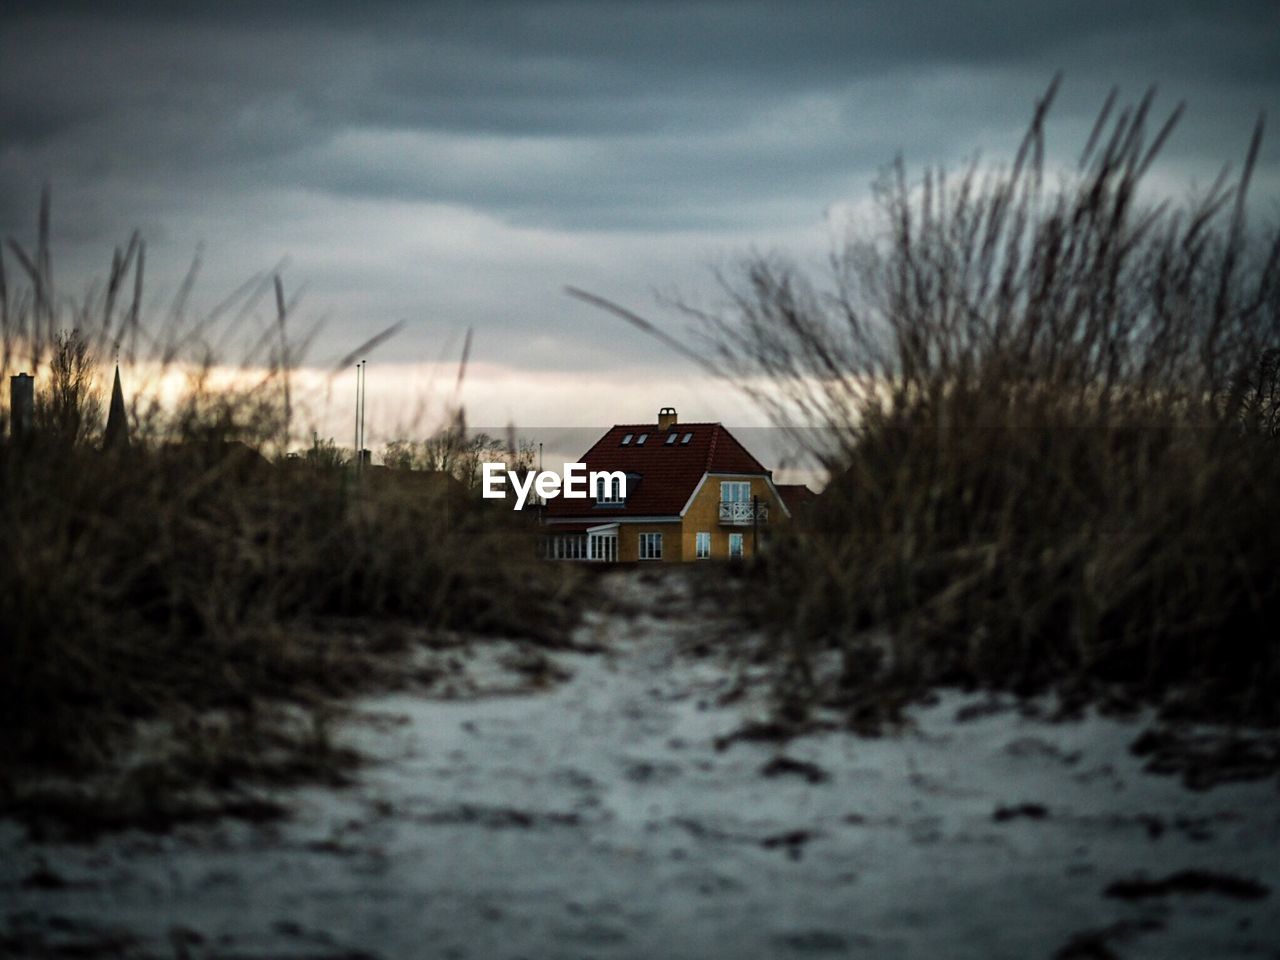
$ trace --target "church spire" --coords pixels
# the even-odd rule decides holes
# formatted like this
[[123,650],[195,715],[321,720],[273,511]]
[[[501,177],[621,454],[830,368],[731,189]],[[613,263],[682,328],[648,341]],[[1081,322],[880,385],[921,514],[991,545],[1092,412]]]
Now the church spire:
[[129,448],[129,431],[118,363],[115,369],[115,374],[108,416],[104,434],[104,449]]

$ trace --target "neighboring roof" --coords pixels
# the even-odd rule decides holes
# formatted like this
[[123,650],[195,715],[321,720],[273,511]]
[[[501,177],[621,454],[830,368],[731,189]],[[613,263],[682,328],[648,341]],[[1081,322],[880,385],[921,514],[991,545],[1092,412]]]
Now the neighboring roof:
[[[660,431],[656,423],[614,425],[580,459],[590,471],[622,471],[628,474],[627,502],[621,506],[596,506],[594,500],[569,500],[559,496],[547,502],[547,518],[590,516],[598,524],[615,517],[676,516],[683,509],[705,473],[769,475],[769,471],[720,423],[677,423],[666,431]],[[648,434],[645,444],[635,443],[641,434]],[[676,434],[675,442],[667,443],[668,434]],[[632,440],[624,445],[621,440],[629,434]],[[690,435],[689,442],[683,442],[686,434]]]
[[406,469],[394,468],[379,464],[368,464],[363,467],[362,478],[372,487],[407,495],[440,498],[464,498],[467,494],[467,487],[449,471]]
[[161,450],[169,462],[184,464],[194,469],[203,470],[217,469],[244,478],[270,465],[269,461],[256,449],[242,441],[211,436],[207,438],[166,443]]
[[813,501],[818,495],[803,484],[778,484],[776,488],[784,503],[792,514],[809,502]]

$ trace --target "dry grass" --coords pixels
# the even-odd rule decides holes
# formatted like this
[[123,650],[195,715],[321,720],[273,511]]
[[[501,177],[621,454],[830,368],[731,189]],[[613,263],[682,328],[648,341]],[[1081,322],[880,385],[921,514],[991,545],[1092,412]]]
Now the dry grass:
[[[573,619],[571,570],[536,562],[532,531],[508,511],[484,510],[457,487],[409,470],[392,482],[358,481],[341,456],[283,459],[296,399],[289,396],[290,349],[285,336],[286,303],[276,279],[277,307],[264,336],[271,373],[259,384],[235,391],[209,388],[208,329],[163,317],[160,334],[148,334],[127,291],[140,286],[142,247],[136,240],[116,256],[107,288],[75,305],[52,296],[45,227],[36,253],[16,258],[30,268],[26,291],[4,290],[3,353],[8,366],[40,370],[43,414],[25,442],[0,441],[0,537],[8,554],[0,569],[0,726],[0,811],[108,826],[139,821],[163,825],[176,818],[222,810],[262,816],[272,805],[245,799],[252,785],[301,778],[337,779],[354,759],[331,744],[327,725],[342,696],[398,681],[396,662],[411,642],[430,642],[436,629],[528,639],[541,645],[562,643]],[[100,358],[136,339],[140,355],[175,364],[196,355],[188,393],[176,405],[135,400],[130,447],[102,450],[100,420],[79,415],[102,405],[90,387],[60,395],[51,373],[73,321],[87,350]],[[50,774],[78,787],[52,798],[40,786]],[[135,756],[147,730],[165,732],[145,759]],[[194,803],[192,791],[213,796]]]
[[1073,174],[1049,186],[1043,167],[1043,123],[1053,90],[1040,104],[1017,158],[1004,170],[973,167],[956,178],[931,172],[912,184],[900,162],[880,187],[882,227],[855,235],[833,256],[829,276],[816,281],[783,257],[755,257],[724,284],[731,302],[721,313],[692,311],[711,350],[678,344],[717,372],[743,383],[767,382],[751,396],[803,442],[819,426],[835,441],[819,450],[832,479],[805,523],[780,541],[755,572],[755,613],[769,629],[781,704],[796,713],[819,701],[843,705],[854,722],[874,721],[932,684],[954,683],[1030,691],[1054,687],[1074,700],[1101,692],[1213,716],[1278,719],[1274,692],[1280,679],[1280,514],[1274,499],[1280,487],[1280,233],[1249,228],[1246,195],[1261,136],[1260,125],[1241,173],[1182,206],[1144,201],[1143,179],[1178,116],[1152,129],[1149,98],[1122,110],[1109,100]]

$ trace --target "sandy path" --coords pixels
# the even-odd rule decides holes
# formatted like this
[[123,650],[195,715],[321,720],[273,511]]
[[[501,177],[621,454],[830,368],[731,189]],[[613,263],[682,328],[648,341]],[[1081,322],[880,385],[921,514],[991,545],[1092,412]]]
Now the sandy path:
[[[449,702],[397,695],[372,701],[349,735],[376,759],[349,790],[296,790],[297,815],[283,824],[186,827],[162,837],[128,833],[84,846],[32,847],[13,824],[0,823],[0,927],[13,951],[43,955],[200,957],[708,957],[713,956],[1052,957],[1074,940],[1073,957],[1272,957],[1280,946],[1280,797],[1275,780],[1191,792],[1172,779],[1145,774],[1127,749],[1139,727],[1103,719],[1051,725],[1007,710],[956,724],[955,711],[974,700],[951,695],[916,715],[916,730],[873,741],[838,733],[813,735],[785,746],[740,742],[718,752],[712,742],[742,724],[745,707],[714,705],[728,684],[722,667],[677,655],[674,623],[693,624],[680,582],[653,584],[630,575],[612,585],[638,608],[685,615],[677,620],[619,613],[594,618],[582,630],[607,645],[608,653],[557,655],[573,677],[547,693]],[[1259,884],[1127,899],[1103,896],[1113,880],[1207,869]]]

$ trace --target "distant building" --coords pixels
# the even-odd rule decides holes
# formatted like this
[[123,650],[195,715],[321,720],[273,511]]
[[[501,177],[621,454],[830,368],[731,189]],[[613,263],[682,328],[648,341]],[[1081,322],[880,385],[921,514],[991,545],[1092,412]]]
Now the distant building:
[[809,509],[809,505],[817,498],[817,494],[804,484],[778,484],[777,488],[792,517],[797,517]]
[[627,478],[625,499],[602,483],[587,501],[557,497],[547,500],[544,515],[542,554],[548,558],[606,562],[683,561],[748,558],[758,550],[773,526],[789,522],[792,508],[773,481],[771,473],[720,423],[679,423],[674,408],[662,408],[656,423],[612,426],[581,458],[588,472],[623,472]]
[[33,428],[34,406],[34,376],[22,372],[11,376],[10,397],[10,436],[15,442],[30,435]]

